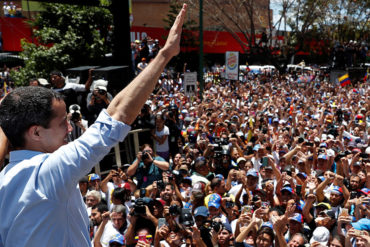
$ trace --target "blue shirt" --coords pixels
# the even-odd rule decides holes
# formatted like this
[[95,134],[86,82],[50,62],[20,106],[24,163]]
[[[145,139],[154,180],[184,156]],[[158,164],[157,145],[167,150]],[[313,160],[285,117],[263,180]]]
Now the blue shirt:
[[104,109],[97,120],[81,137],[70,143],[61,147],[53,153],[44,153],[26,150],[15,151],[10,153],[10,162],[0,174],[0,247],[7,246],[90,246],[88,216],[81,194],[77,186],[79,179],[88,173],[110,150],[118,142],[123,140],[130,130],[130,126],[111,118]]
[[[152,163],[150,164],[148,168],[146,168],[142,160],[139,164],[135,174],[136,178],[138,182],[137,187],[140,188],[145,188],[150,185],[155,181],[161,180],[162,178],[162,170]],[[153,158],[153,160],[162,161],[166,161],[161,157],[157,156]]]

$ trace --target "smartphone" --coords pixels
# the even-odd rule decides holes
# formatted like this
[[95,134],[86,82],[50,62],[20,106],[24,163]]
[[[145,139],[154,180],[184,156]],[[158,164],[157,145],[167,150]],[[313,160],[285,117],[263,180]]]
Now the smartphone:
[[264,166],[268,166],[268,157],[266,156],[267,157],[263,157],[262,160],[262,165]]
[[166,219],[164,218],[159,218],[158,221],[158,229],[159,229],[164,225],[166,225]]
[[252,213],[252,206],[250,205],[245,205],[247,206],[243,206],[241,210],[242,215],[243,214]]
[[269,208],[270,204],[271,203],[267,201],[263,201],[261,204],[261,207],[264,208]]
[[359,236],[364,235],[363,231],[354,229],[354,235]]
[[301,196],[301,193],[302,185],[298,185],[297,183],[296,188],[296,194],[299,196]]
[[145,197],[146,193],[146,189],[145,188],[141,188],[140,191],[140,198],[141,198]]

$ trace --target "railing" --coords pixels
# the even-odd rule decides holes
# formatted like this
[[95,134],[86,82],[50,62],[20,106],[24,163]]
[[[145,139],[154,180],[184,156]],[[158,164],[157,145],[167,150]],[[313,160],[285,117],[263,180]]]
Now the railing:
[[140,137],[140,134],[149,133],[151,129],[136,129],[131,131],[130,131],[124,141],[119,143],[105,156],[101,162],[95,165],[94,170],[95,168],[95,173],[100,175],[100,176],[108,174],[110,170],[116,165],[119,169],[122,165],[127,163],[130,164],[136,159],[136,155],[139,151],[140,146],[144,144]]

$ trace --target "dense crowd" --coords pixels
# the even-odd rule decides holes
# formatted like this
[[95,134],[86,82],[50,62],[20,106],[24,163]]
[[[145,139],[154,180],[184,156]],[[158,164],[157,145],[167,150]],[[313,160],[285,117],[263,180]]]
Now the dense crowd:
[[[185,93],[183,75],[166,70],[161,75],[152,94],[131,125],[132,129],[150,129],[139,136],[141,147],[132,163],[121,166],[113,165],[108,175],[91,173],[80,179],[78,185],[90,219],[90,240],[94,247],[105,246],[208,246],[303,247],[370,247],[370,150],[368,133],[370,122],[370,89],[368,80],[354,82],[346,87],[330,82],[324,71],[290,71],[284,74],[271,70],[256,74],[248,69],[241,73],[238,82],[223,79],[224,66],[216,65],[205,76],[205,85],[203,95]],[[69,142],[80,137],[97,118],[113,99],[106,80],[94,80],[90,69],[87,81],[82,84],[72,82],[59,71],[51,71],[49,81],[42,78],[31,78],[28,85],[51,88],[63,95],[68,111],[67,120],[73,128],[68,137]],[[136,74],[140,74],[157,54],[160,48],[157,41],[148,37],[142,41],[136,41],[131,44],[133,67]],[[335,63],[352,66],[364,53],[358,44],[350,42],[347,47],[348,55],[342,62],[338,60],[342,47],[337,47]],[[2,74],[2,96],[6,95],[14,86],[7,69]],[[0,145],[0,160],[7,148]]]
[[[153,93],[142,109],[132,127],[151,129],[150,134],[140,136],[142,145],[133,162],[112,169],[104,179],[97,174],[90,174],[80,180],[79,187],[86,204],[90,219],[91,240],[94,246],[255,246],[261,247],[278,246],[298,247],[303,245],[337,247],[370,246],[370,172],[368,128],[370,123],[369,100],[370,94],[368,82],[361,82],[343,88],[328,81],[325,75],[316,75],[307,83],[298,83],[299,74],[282,74],[256,75],[247,72],[241,76],[242,81],[230,81],[222,79],[217,68],[207,74],[204,95],[185,96],[181,78],[168,72],[162,74]],[[107,83],[100,81],[93,81],[90,76],[86,84],[70,85],[60,72],[54,71],[51,75],[50,84],[33,79],[29,85],[49,86],[71,98],[71,90],[89,92],[85,110],[72,102],[68,105],[70,122],[74,126],[71,141],[81,135],[89,125],[86,116],[90,110],[96,115],[109,104],[112,97],[107,90]]]

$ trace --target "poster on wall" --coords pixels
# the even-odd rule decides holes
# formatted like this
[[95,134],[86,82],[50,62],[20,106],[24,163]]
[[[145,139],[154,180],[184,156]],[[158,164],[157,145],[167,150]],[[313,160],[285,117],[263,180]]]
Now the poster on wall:
[[225,55],[225,62],[226,66],[225,75],[225,79],[234,80],[238,80],[239,78],[239,52],[232,51],[228,51]]

